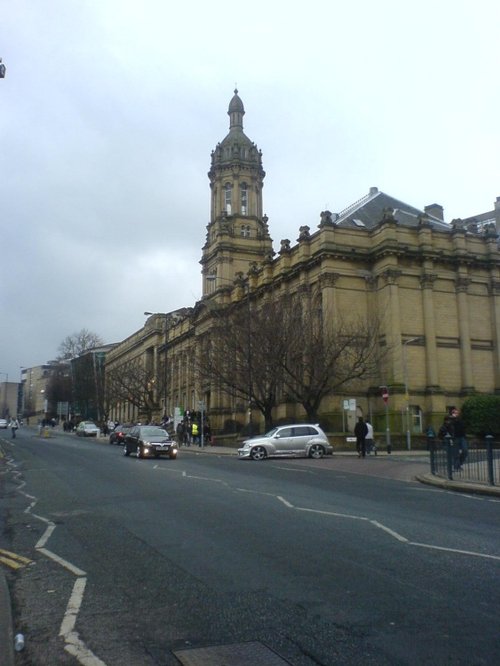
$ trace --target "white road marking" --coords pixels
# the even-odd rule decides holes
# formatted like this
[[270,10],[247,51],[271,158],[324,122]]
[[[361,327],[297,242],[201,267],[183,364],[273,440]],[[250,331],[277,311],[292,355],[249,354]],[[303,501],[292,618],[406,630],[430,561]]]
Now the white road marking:
[[471,551],[459,549],[450,548],[415,542],[409,542],[409,545],[414,546],[454,553],[496,560],[500,561],[500,556],[493,555]]
[[38,548],[36,549],[47,557],[51,559],[70,572],[77,576],[86,576],[86,572],[81,569],[75,565],[62,558],[48,549],[44,548]]
[[[106,666],[105,662],[98,658],[84,643],[74,629],[83,599],[87,578],[87,573],[75,565],[62,558],[44,547],[57,526],[51,520],[40,515],[32,513],[33,517],[48,525],[46,530],[35,546],[36,550],[58,564],[77,577],[62,621],[59,634],[65,641],[65,650],[76,658],[82,666]],[[20,480],[17,491],[28,499],[32,500],[24,513],[30,513],[38,501],[36,497],[28,494],[21,489],[27,484]],[[20,472],[14,472],[15,476],[20,476]],[[11,463],[14,468],[17,466]]]
[[403,542],[404,543],[409,543],[409,540],[393,530],[374,520],[370,520],[370,523],[391,535],[392,536],[399,541]]

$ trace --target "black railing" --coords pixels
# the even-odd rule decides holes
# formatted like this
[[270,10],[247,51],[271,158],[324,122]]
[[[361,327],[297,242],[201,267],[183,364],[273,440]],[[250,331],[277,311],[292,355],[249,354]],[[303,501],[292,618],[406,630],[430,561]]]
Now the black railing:
[[470,439],[466,452],[460,448],[459,443],[450,436],[445,437],[443,442],[432,437],[428,438],[428,446],[430,454],[431,473],[437,476],[441,476],[451,480],[460,480],[484,484],[492,486],[500,484],[500,446],[490,434],[482,439]]

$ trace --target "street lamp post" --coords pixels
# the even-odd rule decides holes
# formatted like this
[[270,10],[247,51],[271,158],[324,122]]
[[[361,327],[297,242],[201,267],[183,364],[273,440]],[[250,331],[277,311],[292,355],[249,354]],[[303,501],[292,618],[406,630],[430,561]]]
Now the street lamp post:
[[[243,283],[245,288],[247,303],[247,359],[248,381],[248,387],[247,391],[248,395],[248,425],[249,437],[253,436],[252,406],[253,388],[252,361],[251,330],[251,313],[250,290],[249,279]],[[206,275],[206,280],[214,282],[218,280],[234,284],[232,280],[218,276],[214,274]]]
[[[168,326],[168,315],[165,313],[156,313],[161,315],[164,319],[165,330],[164,331],[164,357],[163,390],[163,404],[164,416],[167,417],[167,381],[168,377],[167,370],[167,356],[168,334],[169,329]],[[154,312],[145,311],[143,315],[149,316],[155,314]]]
[[407,340],[403,343],[403,368],[404,380],[405,392],[406,414],[406,434],[407,450],[411,450],[411,435],[410,412],[410,407],[408,385],[408,377],[407,354],[407,346],[408,344],[421,339],[421,335]]
[[0,375],[1,374],[6,376],[6,380],[4,384],[3,398],[2,409],[2,416],[7,416],[7,401],[8,379],[8,373],[0,371]]

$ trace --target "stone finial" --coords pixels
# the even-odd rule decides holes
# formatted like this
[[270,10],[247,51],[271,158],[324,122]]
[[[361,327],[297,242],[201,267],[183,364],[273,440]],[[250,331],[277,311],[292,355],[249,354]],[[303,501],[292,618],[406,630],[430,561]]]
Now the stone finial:
[[290,240],[288,239],[282,239],[280,242],[281,245],[280,250],[281,253],[285,252],[289,252],[291,248],[290,247]]
[[394,209],[391,207],[387,207],[383,209],[382,214],[382,221],[384,222],[388,222],[392,221],[392,222],[396,221],[394,215]]
[[334,223],[333,217],[331,212],[328,210],[320,212],[320,227],[322,226],[329,225],[333,225]]
[[300,226],[299,229],[299,236],[298,240],[300,241],[309,240],[310,238],[310,227],[306,225],[304,226]]

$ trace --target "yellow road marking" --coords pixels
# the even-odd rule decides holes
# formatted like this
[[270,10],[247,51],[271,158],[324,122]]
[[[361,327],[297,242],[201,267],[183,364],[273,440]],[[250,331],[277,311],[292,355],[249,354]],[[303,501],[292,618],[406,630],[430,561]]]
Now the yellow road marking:
[[18,569],[23,567],[32,562],[32,560],[30,559],[3,549],[0,549],[0,562],[8,566],[13,569]]

